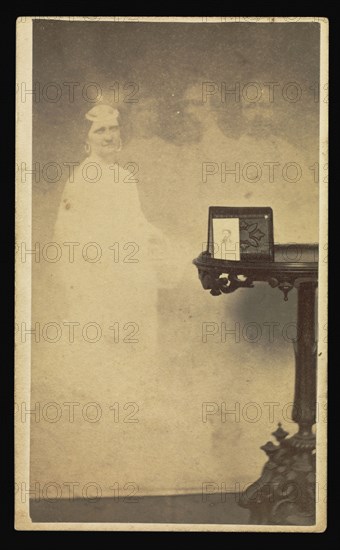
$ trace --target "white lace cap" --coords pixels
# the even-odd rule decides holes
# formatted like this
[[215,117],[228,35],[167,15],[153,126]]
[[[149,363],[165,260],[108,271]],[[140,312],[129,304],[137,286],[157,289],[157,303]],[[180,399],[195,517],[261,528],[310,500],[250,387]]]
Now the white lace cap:
[[107,124],[117,126],[119,125],[118,119],[119,115],[119,111],[111,106],[109,105],[101,104],[95,106],[89,111],[85,114],[86,119],[97,125],[105,125]]

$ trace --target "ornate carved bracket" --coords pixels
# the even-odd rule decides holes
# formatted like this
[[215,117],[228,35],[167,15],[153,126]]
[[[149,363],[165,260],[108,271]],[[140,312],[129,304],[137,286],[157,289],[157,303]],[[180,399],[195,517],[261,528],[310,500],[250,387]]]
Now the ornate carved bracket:
[[284,296],[284,301],[288,301],[288,294],[294,286],[294,284],[287,277],[283,277],[281,280],[273,277],[270,277],[268,280],[269,285],[273,288],[277,287],[283,292]]
[[[239,288],[243,287],[252,288],[254,285],[252,280],[249,276],[242,279],[239,279],[240,275],[219,273],[218,271],[208,271],[198,269],[198,271],[200,280],[204,289],[208,289],[213,296],[217,296],[223,294],[221,293],[228,294],[233,292]],[[222,274],[226,276],[221,277]]]

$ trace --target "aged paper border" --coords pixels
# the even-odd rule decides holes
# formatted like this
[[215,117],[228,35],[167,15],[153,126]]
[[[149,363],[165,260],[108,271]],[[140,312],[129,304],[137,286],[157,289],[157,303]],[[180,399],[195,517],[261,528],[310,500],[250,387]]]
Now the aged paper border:
[[[317,480],[318,492],[316,516],[316,524],[311,526],[229,525],[217,524],[115,523],[37,523],[32,521],[29,515],[29,497],[23,503],[19,497],[18,485],[22,482],[29,483],[30,425],[15,418],[15,530],[46,531],[117,531],[242,532],[310,532],[319,533],[325,531],[327,524],[326,516],[327,452],[327,423],[318,422],[317,433]],[[233,23],[237,22],[266,23],[316,22],[320,24],[320,91],[328,90],[328,19],[323,17],[246,17],[242,16],[230,17],[143,17],[135,16],[93,17],[67,16],[63,17],[41,16],[31,17],[23,16],[17,18],[17,68],[16,77],[17,83],[26,82],[28,90],[32,88],[32,43],[33,19],[41,19],[75,21],[151,22],[176,23],[187,22],[198,23]],[[327,179],[328,145],[328,101],[320,94],[320,136],[319,171],[320,190],[319,209],[319,282],[318,327],[318,366],[317,401],[322,411],[327,403],[327,340],[324,335],[327,328],[328,290],[327,286],[328,264],[327,258],[328,240],[328,183]],[[27,97],[25,103],[21,102],[18,93],[16,105],[16,161],[31,165],[32,153],[32,95]],[[32,197],[31,188],[31,178],[28,173],[28,182],[22,184],[18,175],[16,182],[16,243],[25,241],[31,249],[31,231],[32,227],[31,210]],[[16,294],[15,317],[17,321],[30,316],[31,306],[31,260],[20,262],[19,247],[16,248]],[[24,346],[16,346],[15,355],[15,402],[30,402],[30,366],[31,348],[29,344]]]

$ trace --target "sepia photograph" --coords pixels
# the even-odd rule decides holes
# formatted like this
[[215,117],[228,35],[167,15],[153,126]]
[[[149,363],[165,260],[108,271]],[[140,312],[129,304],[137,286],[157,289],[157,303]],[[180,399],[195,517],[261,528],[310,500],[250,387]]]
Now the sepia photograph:
[[240,237],[239,218],[215,218],[213,221],[213,242],[214,258],[218,258],[224,260],[240,260]]
[[328,19],[321,17],[185,17],[21,16],[17,20],[16,127],[15,521],[17,530],[324,532],[326,528],[327,436],[328,72]]

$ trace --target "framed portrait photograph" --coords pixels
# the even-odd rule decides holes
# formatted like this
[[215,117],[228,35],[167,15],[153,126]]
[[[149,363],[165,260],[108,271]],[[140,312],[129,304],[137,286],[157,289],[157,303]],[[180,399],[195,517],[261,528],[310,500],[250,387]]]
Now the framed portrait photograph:
[[208,250],[213,258],[228,261],[256,261],[263,260],[272,261],[274,253],[273,224],[273,213],[271,207],[231,207],[211,206],[209,210],[208,233]]

